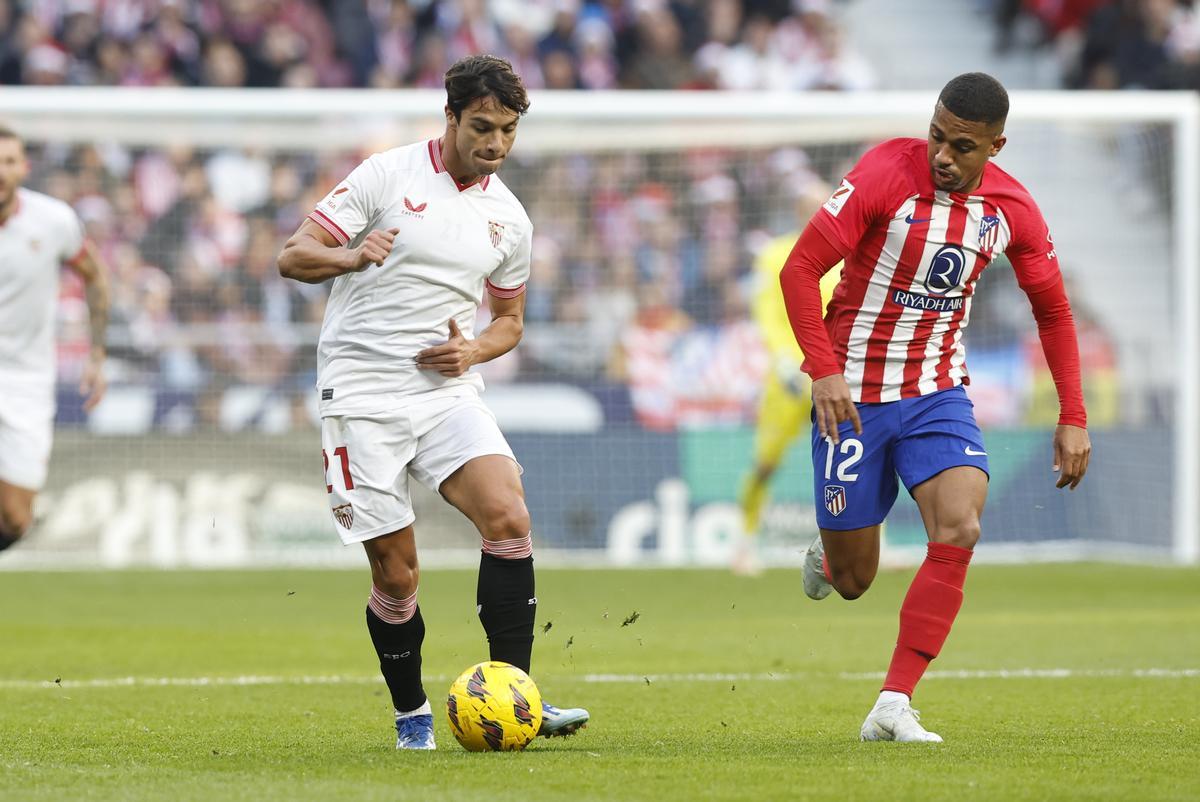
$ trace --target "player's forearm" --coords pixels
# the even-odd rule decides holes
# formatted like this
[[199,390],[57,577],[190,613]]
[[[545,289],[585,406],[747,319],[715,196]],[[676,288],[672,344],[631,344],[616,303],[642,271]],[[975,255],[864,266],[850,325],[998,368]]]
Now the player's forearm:
[[1038,328],[1042,348],[1056,387],[1060,403],[1059,424],[1086,427],[1087,419],[1082,389],[1080,363],[1075,323],[1061,278],[1057,283],[1041,291],[1029,293],[1029,297]]
[[101,359],[105,356],[107,331],[109,316],[109,289],[104,266],[93,259],[88,269],[83,275],[86,303],[89,314],[89,328],[91,351],[93,356]]
[[823,322],[820,283],[821,277],[839,262],[843,256],[810,224],[802,233],[780,273],[780,283],[792,331],[805,356],[804,368],[813,380],[841,373],[841,368],[834,354],[833,348]]
[[477,364],[490,361],[512,350],[521,340],[523,333],[523,322],[515,316],[505,315],[494,319],[489,325],[474,341],[476,348],[472,363]]
[[280,274],[284,277],[307,283],[317,284],[330,280],[350,271],[353,266],[354,258],[353,251],[342,246],[329,247],[309,236],[300,235],[288,241],[276,261]]

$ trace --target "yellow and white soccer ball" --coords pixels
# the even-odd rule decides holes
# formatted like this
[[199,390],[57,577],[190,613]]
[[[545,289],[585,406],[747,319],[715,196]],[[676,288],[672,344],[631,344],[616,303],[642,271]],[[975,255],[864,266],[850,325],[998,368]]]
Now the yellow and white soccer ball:
[[530,677],[518,667],[498,661],[478,663],[465,670],[450,687],[447,703],[447,711],[451,730],[461,745],[470,751],[521,751],[536,737],[542,722],[542,704],[540,692]]

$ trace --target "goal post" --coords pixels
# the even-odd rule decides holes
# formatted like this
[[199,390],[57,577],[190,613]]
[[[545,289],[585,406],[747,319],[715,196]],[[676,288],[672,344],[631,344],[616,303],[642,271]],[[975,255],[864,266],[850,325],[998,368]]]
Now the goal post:
[[[82,413],[75,391],[84,311],[79,290],[66,278],[59,310],[59,410],[51,472],[31,538],[0,561],[0,568],[69,565],[245,566],[359,564],[360,553],[337,545],[323,487],[313,387],[315,342],[327,287],[296,287],[273,275],[273,254],[316,201],[370,152],[441,135],[445,95],[436,91],[14,88],[0,92],[0,119],[29,143],[34,168],[28,186],[73,201],[115,274],[109,397],[93,415]],[[758,402],[767,378],[781,367],[753,316],[763,276],[754,265],[797,230],[797,208],[841,175],[866,147],[892,136],[924,136],[934,93],[852,93],[536,92],[502,177],[531,213],[536,237],[524,340],[515,353],[483,367],[486,395],[521,461],[541,559],[548,565],[723,565],[743,526],[737,500],[754,461]],[[1004,263],[985,270],[966,337],[971,396],[985,433],[993,472],[980,559],[1104,559],[1195,564],[1200,561],[1200,101],[1193,92],[1016,92],[998,164],[1028,187],[1048,219],[1077,313],[1094,451],[1090,475],[1074,494],[1053,490],[1050,444],[1056,407],[1029,310]],[[807,425],[781,457],[758,537],[767,564],[795,565],[815,529]],[[478,553],[469,524],[414,481],[418,537],[426,564],[466,564]],[[921,518],[903,491],[887,531],[889,561],[912,561],[922,552]]]

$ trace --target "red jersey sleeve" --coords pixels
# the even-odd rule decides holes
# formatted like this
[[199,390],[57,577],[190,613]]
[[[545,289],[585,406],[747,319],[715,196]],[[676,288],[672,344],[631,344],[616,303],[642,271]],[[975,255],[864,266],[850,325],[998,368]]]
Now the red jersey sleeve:
[[1060,266],[1051,234],[1041,212],[1031,199],[1025,198],[1024,202],[1009,205],[1003,210],[1007,217],[1012,239],[1004,252],[1013,266],[1018,284],[1027,293],[1036,292],[1053,285],[1060,275]]
[[855,250],[860,240],[873,223],[881,218],[888,218],[913,191],[910,186],[909,171],[906,154],[911,148],[911,140],[890,140],[868,151],[842,181],[811,221],[825,238],[840,248],[843,256]]
[[1030,198],[1015,204],[1005,210],[1012,233],[1012,239],[1005,252],[1014,269],[1018,283],[1029,298],[1045,356],[1055,383],[1060,403],[1060,424],[1086,427],[1086,411],[1083,396],[1076,330],[1065,289],[1053,240],[1041,212]]

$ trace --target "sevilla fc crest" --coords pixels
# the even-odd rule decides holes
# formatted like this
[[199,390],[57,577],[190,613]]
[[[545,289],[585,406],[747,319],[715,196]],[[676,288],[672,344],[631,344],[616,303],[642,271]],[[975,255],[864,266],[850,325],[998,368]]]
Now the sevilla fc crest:
[[340,526],[346,530],[351,530],[353,521],[353,510],[351,504],[347,503],[333,507],[332,512],[335,519]]
[[826,509],[831,515],[836,516],[840,514],[846,508],[847,504],[845,490],[843,486],[835,485],[826,485],[824,495],[824,501]]
[[488,221],[488,228],[491,244],[495,247],[499,247],[503,237],[505,226],[495,221]]

